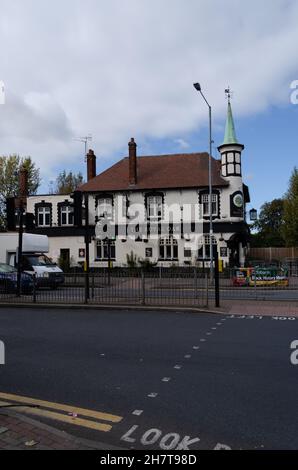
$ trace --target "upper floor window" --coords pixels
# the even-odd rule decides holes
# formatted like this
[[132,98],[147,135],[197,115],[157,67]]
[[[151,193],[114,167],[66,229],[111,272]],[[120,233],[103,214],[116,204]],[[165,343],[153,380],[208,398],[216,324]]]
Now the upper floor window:
[[40,227],[47,227],[51,226],[51,207],[49,206],[41,206],[37,207],[37,225]]
[[222,154],[222,161],[221,159],[222,167],[222,176],[241,176],[241,154],[238,152],[226,152]]
[[[210,195],[208,194],[203,194],[202,197],[202,208],[203,216],[209,216],[210,214],[210,210],[209,205]],[[213,193],[211,199],[211,205],[212,215],[217,215],[218,213],[218,195]]]
[[97,211],[97,217],[101,218],[105,218],[112,219],[113,217],[113,197],[109,196],[102,196],[104,197],[99,197],[96,199]]
[[64,226],[73,225],[74,220],[73,209],[72,207],[68,205],[63,205],[65,206],[61,206],[60,213],[61,221],[61,225]]
[[161,194],[151,194],[146,196],[147,217],[150,219],[160,220],[162,218],[163,212],[163,195]]

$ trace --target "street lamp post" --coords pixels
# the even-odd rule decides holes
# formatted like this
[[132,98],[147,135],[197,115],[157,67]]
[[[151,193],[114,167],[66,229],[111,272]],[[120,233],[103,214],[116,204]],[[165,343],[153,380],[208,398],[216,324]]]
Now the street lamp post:
[[89,273],[90,269],[89,250],[90,237],[89,232],[89,194],[85,193],[85,230],[85,261],[84,265],[85,271],[85,303],[88,303],[88,300],[90,296],[89,287]]
[[210,248],[210,279],[213,280],[213,230],[212,207],[212,146],[213,142],[212,135],[212,110],[211,106],[204,95],[201,89],[201,85],[198,83],[194,83],[193,85],[196,90],[200,93],[203,99],[207,105],[209,110],[209,164],[208,168],[209,180],[209,226]]
[[24,211],[23,202],[20,197],[19,201],[18,218],[19,225],[18,238],[17,264],[17,297],[21,297],[21,286],[22,260],[23,238],[23,233],[24,215]]

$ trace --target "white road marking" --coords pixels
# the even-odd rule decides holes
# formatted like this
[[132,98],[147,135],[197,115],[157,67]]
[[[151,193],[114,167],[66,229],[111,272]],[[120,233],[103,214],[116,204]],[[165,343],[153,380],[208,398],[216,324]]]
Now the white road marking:
[[182,367],[181,365],[176,365],[175,364],[174,369],[180,370]]
[[201,341],[199,342],[205,342],[207,340],[203,338],[199,340]]
[[187,359],[191,358],[191,356],[192,355],[188,354],[183,357]]
[[230,447],[225,444],[217,443],[215,447],[214,446],[214,450],[232,450],[231,447]]
[[211,332],[207,332],[206,335],[212,335],[212,333]]
[[[191,438],[190,436],[186,436],[182,437],[177,433],[172,432],[163,435],[163,433],[160,429],[154,428],[148,430],[140,436],[137,431],[140,427],[137,425],[133,425],[121,438],[121,440],[132,444],[138,441],[144,446],[150,446],[154,444],[160,448],[164,450],[169,450],[173,449],[178,450],[189,450],[190,446],[200,441],[199,437]],[[135,437],[132,437],[134,433]]]
[[178,444],[180,440],[180,435],[176,433],[170,433],[163,436],[163,438],[161,440],[159,445],[161,449],[166,450],[170,450],[175,449]]
[[127,433],[122,436],[121,439],[122,440],[126,442],[134,443],[136,440],[137,439],[133,438],[130,437],[139,426],[137,425],[133,425],[127,432]]
[[164,377],[162,380],[162,382],[168,382],[172,379],[169,377]]
[[141,444],[145,446],[154,444],[155,443],[158,441],[162,434],[162,431],[158,429],[150,429],[142,436],[141,440]]
[[218,329],[215,327],[210,328],[213,330],[214,330]]
[[193,346],[194,351],[195,350],[198,350],[199,348],[199,346]]
[[143,410],[135,410],[131,413],[136,416],[140,416],[143,412]]
[[216,325],[221,326],[223,324],[219,322],[220,323],[216,323]]
[[147,395],[149,398],[154,398],[158,396],[158,393],[153,392]]

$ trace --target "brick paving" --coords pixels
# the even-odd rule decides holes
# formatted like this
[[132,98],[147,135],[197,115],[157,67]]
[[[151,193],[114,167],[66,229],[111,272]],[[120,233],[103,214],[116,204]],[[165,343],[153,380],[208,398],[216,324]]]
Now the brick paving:
[[0,409],[0,450],[105,450],[116,449],[115,447],[96,442],[80,439],[67,433],[28,417],[10,410]]
[[226,300],[221,300],[221,309],[227,313],[243,315],[257,315],[280,316],[298,316],[298,301],[268,301]]

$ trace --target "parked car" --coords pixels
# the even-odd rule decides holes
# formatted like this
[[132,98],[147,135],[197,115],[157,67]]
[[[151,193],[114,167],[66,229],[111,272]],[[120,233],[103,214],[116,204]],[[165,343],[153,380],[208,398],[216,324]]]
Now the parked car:
[[34,253],[28,253],[23,255],[22,262],[22,268],[24,272],[32,276],[35,275],[36,283],[37,288],[45,287],[49,287],[55,289],[64,284],[64,275],[61,269],[54,263],[43,253],[38,254]]
[[[0,263],[0,293],[13,293],[17,292],[17,272],[16,268],[4,263]],[[31,293],[33,290],[33,279],[31,275],[27,273],[21,273],[21,289],[22,293]]]

